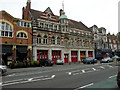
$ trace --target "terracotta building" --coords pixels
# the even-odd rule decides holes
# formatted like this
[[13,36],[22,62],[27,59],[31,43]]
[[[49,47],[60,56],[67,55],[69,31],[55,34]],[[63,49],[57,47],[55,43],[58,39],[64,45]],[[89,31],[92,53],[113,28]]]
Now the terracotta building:
[[56,59],[61,58],[63,59],[65,63],[72,62],[79,62],[81,61],[83,57],[94,57],[94,43],[92,35],[92,31],[86,26],[81,22],[79,22],[74,20],[68,19],[66,15],[65,14],[64,10],[61,9],[60,11],[60,15],[55,15],[49,7],[44,11],[40,11],[31,9],[31,1],[29,0],[27,2],[27,6],[22,8],[23,12],[23,19],[30,20],[32,20],[33,24],[33,50],[34,60],[49,59],[54,61],[55,63],[56,61]]
[[[0,11],[0,38],[1,40],[0,45],[2,49],[1,49],[2,51],[1,52],[2,58],[5,62],[7,64],[8,57],[12,56],[16,58],[13,58],[16,60],[16,59],[20,61],[23,61],[25,57],[26,58],[28,56],[32,55],[32,30],[31,21],[15,18],[5,11]],[[17,58],[15,57],[19,57]]]

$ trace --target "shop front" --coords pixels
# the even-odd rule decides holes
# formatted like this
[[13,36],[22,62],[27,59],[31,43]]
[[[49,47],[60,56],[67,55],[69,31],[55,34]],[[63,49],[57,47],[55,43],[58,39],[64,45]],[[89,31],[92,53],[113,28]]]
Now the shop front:
[[20,61],[21,61],[21,62],[26,59],[28,51],[27,48],[27,46],[16,46],[16,56],[19,57],[15,60]]
[[11,57],[13,53],[12,49],[12,45],[2,45],[2,58],[7,66],[8,58],[10,55]]

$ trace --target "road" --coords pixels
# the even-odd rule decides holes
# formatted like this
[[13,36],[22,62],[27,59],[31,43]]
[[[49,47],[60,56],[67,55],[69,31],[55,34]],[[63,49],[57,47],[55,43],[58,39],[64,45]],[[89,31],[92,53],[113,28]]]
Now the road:
[[3,76],[2,81],[3,81],[2,86],[2,88],[62,88],[72,88],[74,90],[78,90],[82,88],[118,88],[117,85],[116,81],[116,77],[118,69],[118,66],[111,65],[107,64],[98,64],[92,65],[94,64],[82,65],[81,65],[77,64],[79,65],[74,65],[74,67],[68,67],[64,65],[62,66],[63,65],[51,67],[48,67],[52,69],[51,70],[39,71],[33,71],[29,72],[17,73],[5,76]]

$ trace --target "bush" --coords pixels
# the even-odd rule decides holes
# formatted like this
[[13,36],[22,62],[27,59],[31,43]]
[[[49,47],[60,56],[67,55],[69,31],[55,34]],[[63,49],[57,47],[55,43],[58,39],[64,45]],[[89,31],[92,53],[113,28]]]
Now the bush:
[[34,61],[35,66],[40,66],[40,65],[39,61]]
[[19,68],[23,67],[23,63],[21,62],[19,62],[18,65],[18,67],[21,67]]
[[27,67],[27,65],[24,61],[23,63],[23,67]]
[[30,62],[30,66],[32,66],[33,67],[34,65],[35,67],[34,62],[32,59]]
[[19,67],[18,63],[14,63],[13,66],[13,68],[18,68]]

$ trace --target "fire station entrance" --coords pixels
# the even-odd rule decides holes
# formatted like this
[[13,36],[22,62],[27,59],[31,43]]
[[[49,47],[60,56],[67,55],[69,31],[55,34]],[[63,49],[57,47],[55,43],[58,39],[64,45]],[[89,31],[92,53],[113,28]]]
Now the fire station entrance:
[[53,50],[52,53],[52,62],[53,60],[55,64],[56,62],[56,60],[61,58],[61,51],[57,50]]
[[76,51],[71,51],[71,61],[74,62],[78,62],[78,52]]
[[93,57],[93,51],[88,51],[88,57]]
[[68,55],[69,56],[68,54],[64,54],[64,63],[68,63],[68,59],[69,61],[68,57],[69,59]]
[[37,53],[37,60],[40,61],[42,59],[48,59],[48,50],[38,50]]
[[81,59],[86,57],[86,51],[80,51],[80,60],[83,60]]

